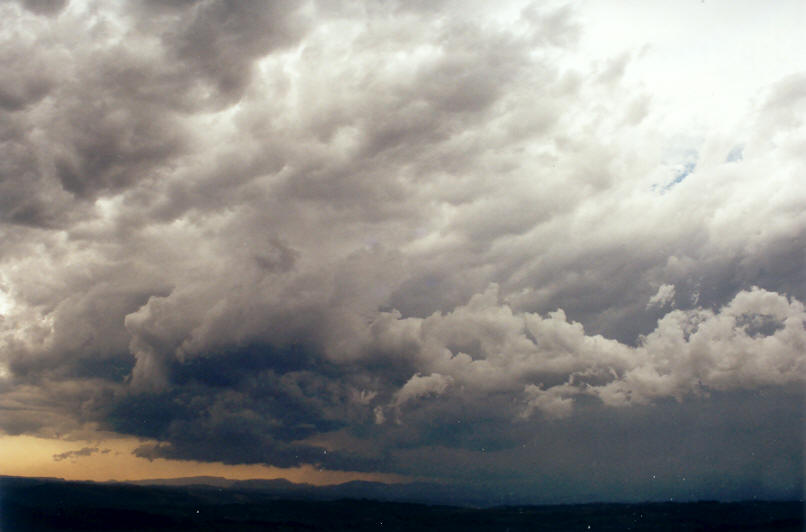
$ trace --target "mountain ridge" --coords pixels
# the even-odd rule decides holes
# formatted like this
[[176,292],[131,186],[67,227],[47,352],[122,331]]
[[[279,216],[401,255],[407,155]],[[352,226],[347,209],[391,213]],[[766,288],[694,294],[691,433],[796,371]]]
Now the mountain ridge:
[[353,480],[335,484],[317,485],[306,483],[296,483],[283,478],[269,479],[246,479],[240,480],[214,476],[193,476],[187,477],[144,479],[129,481],[110,481],[110,483],[143,486],[185,487],[202,486],[233,490],[256,491],[281,497],[306,498],[317,500],[332,500],[345,498],[360,499],[368,499],[393,502],[414,502],[424,504],[444,504],[462,506],[490,506],[484,502],[487,497],[480,491],[432,482],[417,481],[398,483],[387,483],[375,481]]
[[[505,530],[524,532],[538,529],[558,532],[584,530],[617,531],[742,530],[746,532],[796,532],[803,529],[804,501],[602,503],[502,506],[480,508],[349,498],[320,498],[279,496],[269,490],[215,487],[210,485],[163,486],[69,481],[0,476],[0,528],[5,532],[85,531],[94,530],[138,532],[151,531],[201,530],[238,531],[265,530],[355,532],[383,529],[389,531],[431,531]],[[372,483],[359,482],[351,488],[378,488]],[[192,477],[183,481],[216,481],[221,479]],[[324,493],[343,494],[350,490],[343,489]]]

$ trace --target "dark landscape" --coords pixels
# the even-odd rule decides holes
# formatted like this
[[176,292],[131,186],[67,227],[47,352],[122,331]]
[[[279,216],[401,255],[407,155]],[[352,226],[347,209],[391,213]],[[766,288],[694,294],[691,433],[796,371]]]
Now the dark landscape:
[[[465,505],[436,505],[403,501],[415,498],[413,489],[383,490],[383,484],[359,483],[321,488],[301,486],[283,482],[230,482],[229,487],[199,484],[183,485],[140,485],[117,483],[72,482],[55,479],[0,477],[0,525],[4,532],[64,530],[146,531],[189,530],[232,531],[272,530],[293,531],[311,530],[343,531],[352,530],[507,530],[512,531],[529,530],[552,531],[590,530],[765,531],[803,531],[803,501],[691,502],[651,502],[624,504],[595,503],[562,505],[473,507]],[[380,498],[355,498],[361,488],[367,494],[375,493]]]

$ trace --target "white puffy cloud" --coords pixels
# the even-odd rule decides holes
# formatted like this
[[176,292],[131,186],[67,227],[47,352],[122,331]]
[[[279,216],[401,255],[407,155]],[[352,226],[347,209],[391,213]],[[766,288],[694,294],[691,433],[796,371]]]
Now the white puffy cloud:
[[664,284],[659,287],[657,292],[649,300],[647,304],[647,309],[654,307],[662,308],[674,302],[675,290],[674,285]]
[[444,376],[436,373],[426,376],[417,374],[411,377],[401,389],[397,392],[395,400],[395,405],[400,406],[408,402],[421,397],[431,395],[439,395],[445,392],[454,380],[449,376]]
[[806,357],[802,354],[806,339],[806,314],[802,303],[758,288],[740,292],[727,305],[715,311],[701,309],[671,311],[659,320],[655,329],[634,346],[586,333],[581,324],[569,321],[561,309],[544,317],[534,313],[517,313],[498,301],[498,289],[494,286],[448,314],[435,314],[425,319],[398,319],[392,324],[387,322],[377,342],[379,346],[401,345],[400,340],[387,341],[386,336],[410,335],[409,346],[415,345],[415,366],[422,371],[435,372],[428,377],[416,375],[399,390],[397,404],[429,392],[443,393],[449,381],[467,394],[483,396],[504,390],[524,405],[519,414],[527,417],[538,410],[551,417],[570,416],[575,398],[592,395],[611,407],[643,404],[664,398],[678,399],[720,391],[776,386],[806,382]]

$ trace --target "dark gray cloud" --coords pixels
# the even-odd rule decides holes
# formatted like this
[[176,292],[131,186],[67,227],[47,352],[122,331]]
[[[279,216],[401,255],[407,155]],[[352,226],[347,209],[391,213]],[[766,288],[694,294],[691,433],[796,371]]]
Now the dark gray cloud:
[[68,3],[69,0],[21,0],[20,4],[32,12],[41,15],[51,15],[59,13]]
[[90,456],[97,453],[106,454],[110,452],[110,449],[106,449],[102,450],[97,447],[85,447],[78,450],[68,451],[61,453],[53,455],[53,461],[60,461],[68,459],[74,459],[76,458]]
[[190,14],[178,30],[165,32],[162,38],[173,60],[181,64],[188,63],[219,92],[231,98],[238,98],[250,80],[253,61],[279,47],[296,43],[306,26],[304,17],[297,13],[299,1],[283,1],[260,4],[225,1],[220,2],[200,2],[194,5]]
[[803,418],[806,270],[802,143],[803,123],[790,117],[806,101],[802,74],[776,82],[746,110],[742,131],[669,132],[664,104],[628,77],[641,53],[623,53],[603,61],[587,61],[582,53],[586,22],[570,8],[478,3],[254,3],[207,1],[99,3],[0,3],[0,156],[0,428],[7,433],[51,436],[107,431],[144,438],[138,456],[403,473],[471,483],[538,496],[550,489],[555,500],[615,498],[789,496],[801,487],[802,436],[792,428]]

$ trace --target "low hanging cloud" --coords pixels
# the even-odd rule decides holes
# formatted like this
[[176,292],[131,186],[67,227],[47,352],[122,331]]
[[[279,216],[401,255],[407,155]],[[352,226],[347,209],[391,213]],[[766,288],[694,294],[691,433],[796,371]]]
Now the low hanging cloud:
[[[138,456],[295,466],[456,476],[472,469],[488,480],[516,475],[531,443],[571,470],[563,445],[545,440],[547,431],[572,440],[605,420],[653,428],[652,412],[664,412],[697,432],[697,411],[725,412],[722,436],[741,431],[743,411],[772,431],[790,421],[764,411],[770,401],[793,406],[805,379],[806,228],[803,145],[806,77],[797,71],[773,81],[736,113],[736,128],[714,123],[676,128],[664,100],[639,80],[654,51],[592,58],[585,39],[592,21],[573,7],[452,2],[336,5],[325,2],[236,3],[207,0],[195,2],[4,2],[0,8],[0,226],[0,429],[9,434],[63,435],[107,431],[144,438]],[[656,441],[651,430],[626,430],[649,465]],[[791,434],[777,449],[794,471],[802,460]],[[578,443],[580,456],[595,457],[603,449]],[[735,458],[762,440],[754,431]],[[540,475],[557,475],[545,465],[529,462]],[[723,474],[744,478],[726,459]],[[679,168],[697,169],[678,180]]]
[[88,457],[94,454],[107,454],[112,451],[109,449],[102,449],[95,447],[85,447],[78,450],[67,451],[63,453],[53,454],[53,461],[60,461],[69,459],[73,460],[80,457]]

